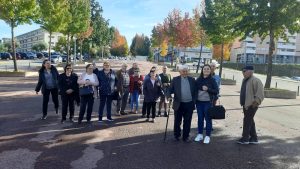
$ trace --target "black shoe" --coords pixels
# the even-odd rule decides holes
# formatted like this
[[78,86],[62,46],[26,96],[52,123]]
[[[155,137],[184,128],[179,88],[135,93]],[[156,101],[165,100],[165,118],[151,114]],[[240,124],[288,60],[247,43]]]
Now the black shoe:
[[127,113],[123,111],[122,110],[120,114],[123,115],[127,115],[129,113]]
[[185,138],[184,137],[183,142],[187,143],[191,143],[192,142],[189,138]]
[[174,141],[178,142],[179,141],[180,141],[179,137],[174,137]]
[[47,119],[47,115],[43,115],[41,118],[41,120],[46,120]]
[[63,120],[62,118],[61,123],[62,124],[64,124],[66,120]]
[[79,126],[82,122],[83,121],[78,121]]
[[236,141],[238,144],[246,145],[249,144],[249,141],[246,140],[242,138]]
[[71,118],[68,120],[72,123],[74,123],[74,122],[73,118]]
[[250,138],[249,140],[249,144],[259,144],[257,137],[256,139],[254,138]]
[[161,117],[161,112],[160,111],[157,113],[157,117]]
[[141,118],[146,118],[146,116],[144,115],[142,115]]
[[55,108],[56,114],[59,114],[58,109],[59,108]]
[[92,122],[91,121],[87,121],[86,125],[87,123],[87,127],[92,127]]
[[168,117],[168,116],[167,112],[164,112],[164,117]]

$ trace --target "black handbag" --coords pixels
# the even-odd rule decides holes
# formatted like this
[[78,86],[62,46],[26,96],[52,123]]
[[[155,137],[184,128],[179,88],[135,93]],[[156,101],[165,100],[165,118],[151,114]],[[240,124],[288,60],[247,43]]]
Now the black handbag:
[[114,91],[112,95],[112,100],[120,100],[121,98],[120,93],[118,91]]
[[211,106],[208,110],[208,114],[209,113],[211,119],[216,119],[218,120],[225,119],[225,112],[226,112],[225,108],[221,105],[217,105],[212,107]]
[[94,94],[94,91],[92,86],[82,86],[84,87],[80,87],[79,90],[79,94],[80,96],[84,96]]

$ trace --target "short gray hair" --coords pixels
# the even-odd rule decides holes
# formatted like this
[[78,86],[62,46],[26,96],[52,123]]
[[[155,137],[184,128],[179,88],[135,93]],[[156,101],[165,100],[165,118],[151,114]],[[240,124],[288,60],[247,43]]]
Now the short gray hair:
[[186,65],[179,65],[178,69],[180,70],[178,71],[185,70],[189,70],[189,67]]

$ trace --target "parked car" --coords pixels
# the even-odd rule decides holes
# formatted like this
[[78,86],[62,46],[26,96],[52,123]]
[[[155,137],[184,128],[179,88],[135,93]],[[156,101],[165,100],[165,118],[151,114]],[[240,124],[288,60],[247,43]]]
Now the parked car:
[[12,58],[11,54],[7,52],[2,52],[4,53],[0,53],[1,60],[8,60],[12,59]]
[[[17,51],[16,54],[16,58],[17,60],[21,59],[21,57],[19,53]],[[11,54],[13,60],[13,53],[11,51],[10,55]]]
[[291,79],[293,80],[300,81],[300,76],[293,76]]
[[31,52],[26,52],[28,60],[29,59],[37,59],[37,55],[35,53]]
[[48,52],[41,52],[45,58],[49,58]]
[[44,58],[44,54],[40,52],[41,53],[36,53],[37,58],[40,59]]
[[[199,66],[198,65],[198,61],[195,61],[195,63],[194,61],[192,65],[195,67]],[[204,64],[203,62],[200,62],[200,66],[201,68],[205,65]]]
[[51,55],[51,63],[62,63],[62,57],[59,55]]

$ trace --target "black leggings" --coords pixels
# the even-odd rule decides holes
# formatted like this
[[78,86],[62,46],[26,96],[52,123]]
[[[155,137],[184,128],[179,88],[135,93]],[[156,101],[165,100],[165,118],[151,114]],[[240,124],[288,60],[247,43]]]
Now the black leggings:
[[52,101],[53,101],[55,108],[56,109],[58,109],[59,105],[58,96],[58,89],[56,88],[52,89],[44,89],[43,96],[43,115],[47,115],[48,105],[50,93],[51,93],[52,97]]

